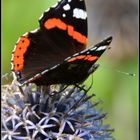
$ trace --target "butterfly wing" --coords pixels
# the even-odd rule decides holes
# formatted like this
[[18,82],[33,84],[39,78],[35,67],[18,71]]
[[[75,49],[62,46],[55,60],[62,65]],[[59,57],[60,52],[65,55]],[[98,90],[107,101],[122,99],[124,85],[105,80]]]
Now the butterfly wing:
[[[56,27],[62,30],[64,30],[65,26],[64,28],[65,24],[67,26],[67,30],[68,36],[71,36],[75,41],[74,43],[77,45],[77,43],[79,43],[83,45],[86,44],[87,32],[87,17],[86,8],[84,0],[61,0],[61,1],[57,3],[57,4],[54,8],[50,8],[50,10],[47,10],[42,16],[39,21],[40,23],[40,27],[43,28],[44,28],[44,26],[49,29],[53,29]],[[80,36],[84,38],[83,40],[80,40]],[[78,35],[75,34],[79,34],[79,38]]]
[[86,44],[87,40],[87,18],[85,4],[84,0],[83,1],[77,0],[60,0],[62,1],[58,2],[56,6],[51,8],[43,14],[39,21],[40,26],[37,30],[33,31],[30,32],[25,35],[21,36],[17,43],[13,52],[12,59],[12,69],[16,77],[17,81],[25,81],[33,77],[37,74],[40,73],[46,69],[48,69],[57,64],[63,62],[63,60],[69,56],[73,55],[75,53],[85,49]]
[[75,54],[72,56],[65,59],[63,63],[56,65],[50,69],[46,69],[46,70],[36,75],[32,78],[27,81],[28,82],[33,82],[37,84],[37,85],[41,85],[60,84],[60,83],[67,84],[73,84],[82,82],[93,72],[97,69],[98,65],[95,65],[95,63],[100,57],[108,47],[112,40],[112,37],[110,37],[104,40],[92,47],[88,49]]

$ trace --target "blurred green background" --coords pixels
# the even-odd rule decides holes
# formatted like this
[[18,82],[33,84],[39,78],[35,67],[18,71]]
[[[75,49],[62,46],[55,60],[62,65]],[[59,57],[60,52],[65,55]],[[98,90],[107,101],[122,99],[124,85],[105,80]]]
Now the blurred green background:
[[[138,1],[136,0],[117,0],[119,1],[109,0],[104,1],[102,0],[87,0],[86,2],[88,15],[89,33],[89,46],[96,43],[109,35],[112,35],[114,39],[111,45],[111,49],[107,51],[100,59],[98,62],[101,65],[99,69],[93,74],[94,82],[91,92],[96,94],[96,100],[101,99],[104,103],[98,107],[102,107],[104,112],[109,112],[108,117],[105,122],[111,124],[111,127],[116,129],[113,135],[117,140],[138,140],[138,5],[137,7]],[[6,73],[10,73],[10,67],[11,53],[14,47],[16,42],[21,35],[38,27],[38,19],[44,11],[49,7],[55,4],[56,0],[2,0],[2,75]],[[135,77],[127,76],[127,75],[116,72],[118,70],[126,72],[135,73],[136,75]],[[91,78],[88,78],[87,82],[86,80],[87,85],[91,83]]]

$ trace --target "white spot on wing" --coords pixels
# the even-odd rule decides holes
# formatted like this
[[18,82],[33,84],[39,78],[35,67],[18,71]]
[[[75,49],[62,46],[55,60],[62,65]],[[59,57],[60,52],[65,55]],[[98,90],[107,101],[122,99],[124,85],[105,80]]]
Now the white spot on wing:
[[74,57],[80,54],[81,53],[77,53],[72,56]]
[[21,36],[27,36],[28,35],[27,31],[26,33]]
[[64,60],[68,60],[69,59],[73,57],[68,57]]
[[68,4],[67,3],[64,7],[63,5],[63,9],[66,11],[70,10],[70,5]]
[[78,53],[80,53],[81,54],[86,52],[88,50],[84,50]]
[[64,13],[61,15],[64,17],[66,17],[66,14]]
[[46,70],[45,70],[42,72],[41,73],[42,75],[49,71],[47,68]]
[[38,28],[32,31],[30,31],[30,33],[34,33],[38,31]]
[[13,73],[12,71],[13,77],[14,78],[12,79],[17,80],[17,78],[14,71]]
[[35,78],[39,76],[41,76],[40,72],[39,74],[37,74],[33,77]]
[[34,76],[33,78],[28,79],[30,80],[24,81],[26,82],[22,84],[25,84],[34,80]]
[[94,50],[98,48],[96,47],[94,47],[89,50]]
[[47,10],[44,11],[47,12],[51,9],[49,7]]
[[55,65],[55,66],[50,69],[54,69],[59,65]]
[[43,17],[45,12],[46,13],[51,9],[49,8],[46,10],[45,11],[39,18],[40,21]]
[[40,21],[43,17],[43,13],[39,18]]
[[[13,70],[14,66],[12,62],[11,63],[11,70]],[[13,59],[12,58],[12,60],[13,60]]]
[[75,8],[73,11],[73,17],[77,18],[78,19],[84,19],[84,21],[87,17],[87,15],[86,11],[83,10],[78,8]]
[[104,50],[105,50],[107,46],[102,46],[98,48],[97,51]]
[[58,2],[56,3],[52,6],[50,7],[55,8],[58,4]]

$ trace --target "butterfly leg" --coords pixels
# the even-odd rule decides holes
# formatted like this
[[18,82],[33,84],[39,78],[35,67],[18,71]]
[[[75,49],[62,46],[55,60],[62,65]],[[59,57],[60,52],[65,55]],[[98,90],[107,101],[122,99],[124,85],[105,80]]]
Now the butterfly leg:
[[[86,89],[82,86],[80,86],[77,84],[74,85],[81,90],[82,90],[86,93],[90,90],[93,84],[93,78],[91,84],[88,89]],[[99,66],[99,64],[95,64],[89,69],[88,73],[89,75],[94,72],[96,71]]]

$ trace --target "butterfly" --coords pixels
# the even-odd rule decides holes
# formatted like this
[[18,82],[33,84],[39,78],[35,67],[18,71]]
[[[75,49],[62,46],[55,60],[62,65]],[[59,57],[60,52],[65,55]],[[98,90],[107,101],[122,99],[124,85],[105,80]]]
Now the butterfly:
[[15,47],[12,53],[12,58],[11,62],[12,66],[12,70],[15,78],[21,85],[28,83],[34,83],[38,85],[64,84],[70,85],[83,82],[87,77],[97,69],[99,65],[95,64],[95,63],[102,54],[108,47],[107,46],[112,42],[112,37],[109,37],[106,39],[86,50],[87,42],[87,15],[86,8],[84,0],[62,0],[58,1],[56,5],[50,8],[46,11],[42,15],[39,20],[39,28],[33,31],[31,31],[21,36],[17,42]]

